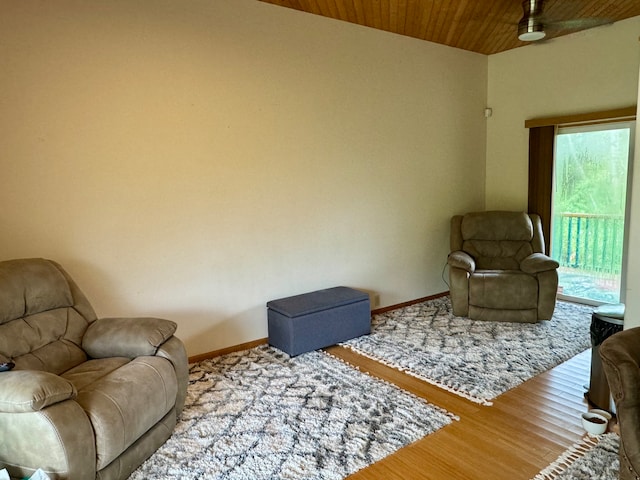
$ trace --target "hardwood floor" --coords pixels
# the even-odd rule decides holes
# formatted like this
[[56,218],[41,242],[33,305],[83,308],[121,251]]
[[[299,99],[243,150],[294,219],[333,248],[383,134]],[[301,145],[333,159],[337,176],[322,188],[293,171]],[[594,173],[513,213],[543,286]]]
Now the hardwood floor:
[[553,461],[567,448],[582,439],[584,432],[581,425],[580,414],[589,408],[584,396],[584,385],[589,382],[590,354],[589,350],[503,394],[494,400],[493,406],[483,406],[359,355],[348,349],[336,346],[328,348],[328,352],[358,367],[363,371],[393,383],[459,416],[459,420],[350,476],[349,480],[393,480],[397,479],[462,480],[528,480]]

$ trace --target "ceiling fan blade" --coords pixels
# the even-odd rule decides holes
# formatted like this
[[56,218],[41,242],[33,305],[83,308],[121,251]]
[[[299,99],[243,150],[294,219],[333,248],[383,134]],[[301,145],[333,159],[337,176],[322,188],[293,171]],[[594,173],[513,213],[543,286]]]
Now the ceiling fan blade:
[[610,19],[594,17],[588,17],[586,18],[580,18],[565,20],[543,20],[544,26],[551,30],[579,30],[597,27],[598,26],[605,25],[613,23]]
[[591,17],[560,20],[555,20],[544,13],[544,0],[522,0],[523,16],[518,24],[518,38],[523,41],[532,42],[542,40],[547,34],[552,32],[573,31],[583,30],[599,26],[613,23],[610,19],[597,17]]

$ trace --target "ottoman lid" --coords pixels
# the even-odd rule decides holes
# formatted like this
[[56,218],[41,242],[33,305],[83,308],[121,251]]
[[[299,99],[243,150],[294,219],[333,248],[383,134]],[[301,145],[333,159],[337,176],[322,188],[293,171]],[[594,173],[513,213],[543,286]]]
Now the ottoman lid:
[[370,300],[368,294],[348,287],[340,286],[270,301],[266,304],[268,308],[288,317],[296,317],[313,313],[366,300]]

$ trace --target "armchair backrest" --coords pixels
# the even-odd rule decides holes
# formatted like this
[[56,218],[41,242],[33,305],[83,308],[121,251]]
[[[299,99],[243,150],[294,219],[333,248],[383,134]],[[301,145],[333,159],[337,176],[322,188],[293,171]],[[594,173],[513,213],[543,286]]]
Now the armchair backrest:
[[83,336],[89,324],[96,319],[95,312],[84,295],[62,267],[53,261],[42,259],[20,259],[0,262],[0,361],[13,361],[18,369],[40,370],[59,374],[85,361],[87,356],[81,347]]
[[533,253],[544,253],[544,241],[540,219],[538,215],[521,212],[496,211],[470,213],[453,217],[451,223],[451,251],[461,250],[471,255],[475,260],[476,268],[484,270],[518,270],[521,261]]

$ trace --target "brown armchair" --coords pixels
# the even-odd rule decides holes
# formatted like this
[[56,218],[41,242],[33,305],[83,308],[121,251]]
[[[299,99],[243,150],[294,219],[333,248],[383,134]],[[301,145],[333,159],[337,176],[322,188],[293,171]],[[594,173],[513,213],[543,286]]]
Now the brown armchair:
[[522,322],[534,322],[551,318],[555,308],[558,279],[557,270],[559,263],[545,255],[544,239],[539,215],[520,212],[488,211],[454,216],[451,221],[450,253],[448,259],[451,298],[454,314],[480,320]]
[[616,411],[620,432],[620,480],[635,480],[640,479],[640,326],[616,333],[603,341],[599,348],[599,353],[602,360],[603,369],[616,407]]
[[0,363],[13,369],[0,372],[0,469],[6,468],[12,477],[23,478],[41,467],[52,479],[124,479],[170,437],[184,403],[188,378],[188,362],[183,344],[174,334],[177,325],[173,322],[155,318],[97,318],[92,307],[73,280],[58,263],[42,259],[22,259],[0,262]]

